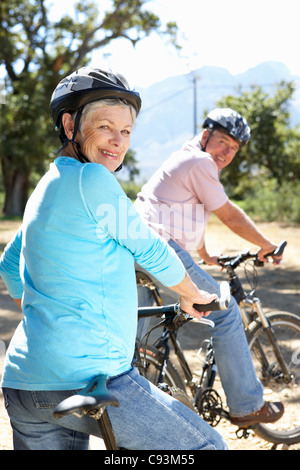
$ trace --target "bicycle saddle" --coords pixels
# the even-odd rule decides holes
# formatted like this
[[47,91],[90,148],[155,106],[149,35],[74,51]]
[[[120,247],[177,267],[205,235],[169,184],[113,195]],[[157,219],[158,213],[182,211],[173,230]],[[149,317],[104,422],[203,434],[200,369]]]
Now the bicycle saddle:
[[[81,415],[85,412],[97,418],[97,412],[105,407],[109,405],[116,407],[118,407],[119,403],[116,397],[108,391],[106,386],[107,376],[103,375],[99,375],[94,378],[86,387],[76,394],[69,397],[58,404],[54,410],[53,415],[57,419],[73,413],[77,413]],[[96,413],[93,413],[94,409]]]

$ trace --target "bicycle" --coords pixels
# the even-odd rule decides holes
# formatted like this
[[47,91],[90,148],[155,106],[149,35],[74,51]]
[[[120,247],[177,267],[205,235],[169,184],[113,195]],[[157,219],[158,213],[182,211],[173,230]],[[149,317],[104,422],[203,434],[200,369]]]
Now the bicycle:
[[[71,414],[81,417],[84,415],[88,415],[97,420],[104,443],[107,450],[119,450],[119,449],[107,411],[108,406],[118,407],[119,403],[116,397],[110,393],[107,387],[108,377],[100,374],[91,380],[85,388],[64,400],[57,405],[53,412],[53,416],[58,419]],[[204,318],[199,320],[195,318],[191,317],[180,309],[179,303],[151,308],[138,308],[138,318],[150,317],[167,316],[171,315],[174,319],[174,323],[191,320],[202,323],[213,325],[211,321]],[[193,305],[200,312],[214,310],[226,309],[229,304],[229,287],[226,282],[220,297],[205,305]],[[135,351],[135,355],[133,362],[138,368],[142,375],[146,376],[146,371],[142,362],[139,345],[137,340]]]
[[[285,406],[285,415],[273,425],[259,424],[253,427],[255,433],[264,439],[277,445],[281,443],[289,445],[300,442],[300,431],[299,412],[297,417],[297,408],[299,401],[299,384],[300,318],[296,315],[285,312],[264,313],[259,299],[256,295],[258,280],[256,268],[262,267],[264,263],[258,260],[257,255],[247,250],[232,256],[226,256],[219,258],[219,262],[228,275],[231,294],[235,297],[240,309],[249,346],[257,374],[272,401],[282,401]],[[213,388],[217,370],[212,338],[206,340],[204,344],[205,356],[200,379],[195,378],[190,368],[177,337],[177,330],[182,327],[183,323],[175,325],[170,315],[163,323],[163,331],[160,337],[151,345],[147,345],[141,353],[145,363],[146,377],[155,384],[166,382],[170,387],[177,387],[187,395],[186,388],[192,397],[192,404],[195,411],[213,426],[217,425],[223,417],[230,421],[229,413],[224,407],[219,393]],[[162,301],[158,287],[155,283],[145,272],[137,271],[137,283],[149,289],[155,305],[161,305]],[[247,277],[251,284],[251,290],[246,292],[236,270],[243,263],[248,268],[250,262],[252,266],[252,280],[246,270]],[[184,380],[170,359],[170,346],[172,346],[179,363]],[[249,429],[237,429],[237,437],[248,437]],[[287,243],[283,241],[275,252],[268,255],[282,254]],[[292,419],[293,425],[291,429],[285,429],[285,418]]]

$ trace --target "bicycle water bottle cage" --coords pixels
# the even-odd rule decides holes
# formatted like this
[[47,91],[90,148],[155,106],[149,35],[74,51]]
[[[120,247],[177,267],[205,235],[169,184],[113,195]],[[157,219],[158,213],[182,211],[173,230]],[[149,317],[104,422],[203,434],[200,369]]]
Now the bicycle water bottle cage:
[[104,408],[109,405],[116,407],[118,407],[119,403],[116,397],[108,391],[106,386],[107,380],[107,375],[98,375],[88,385],[77,394],[71,396],[59,403],[53,412],[53,416],[57,419],[73,413],[81,415],[88,414],[98,419]]

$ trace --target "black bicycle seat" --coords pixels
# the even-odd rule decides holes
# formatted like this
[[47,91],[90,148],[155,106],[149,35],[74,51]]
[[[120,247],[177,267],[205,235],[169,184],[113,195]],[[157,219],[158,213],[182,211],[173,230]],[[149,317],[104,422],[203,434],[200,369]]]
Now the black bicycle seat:
[[103,375],[99,375],[94,378],[86,387],[76,394],[69,397],[58,404],[53,412],[53,416],[57,419],[70,414],[75,413],[81,414],[93,410],[99,410],[109,405],[116,407],[118,407],[119,403],[116,397],[108,391],[106,386],[107,376]]

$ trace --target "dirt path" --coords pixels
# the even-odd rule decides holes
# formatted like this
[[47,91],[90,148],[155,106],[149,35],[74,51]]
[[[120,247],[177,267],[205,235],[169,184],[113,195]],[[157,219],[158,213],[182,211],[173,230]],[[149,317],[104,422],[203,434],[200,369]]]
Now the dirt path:
[[[278,269],[268,264],[260,273],[263,288],[258,292],[262,300],[268,307],[291,312],[300,316],[300,269],[299,265],[300,253],[300,228],[276,224],[258,224],[263,231],[276,242],[286,238],[288,242],[284,262]],[[218,252],[220,246],[224,254],[234,253],[247,247],[252,248],[251,245],[232,234],[227,228],[220,224],[213,218],[208,228],[207,245],[210,251]],[[8,343],[21,317],[17,307],[9,297],[2,280],[0,280],[0,340]],[[223,420],[216,429],[224,436],[231,450],[264,450],[271,449],[272,445],[253,435],[246,440],[237,439],[235,435],[236,428]],[[6,412],[3,405],[3,398],[0,392],[0,450],[12,450],[12,436]],[[194,328],[185,328],[181,340],[191,363],[196,362],[196,355],[199,345],[199,338]],[[0,252],[19,226],[19,222],[0,222]],[[91,446],[92,449],[102,448],[101,441],[93,438]],[[222,277],[218,269],[212,267],[208,269],[215,277]],[[300,443],[289,448],[300,450]],[[2,369],[1,364],[1,342],[0,345],[0,374]],[[282,450],[282,445],[277,448]]]

